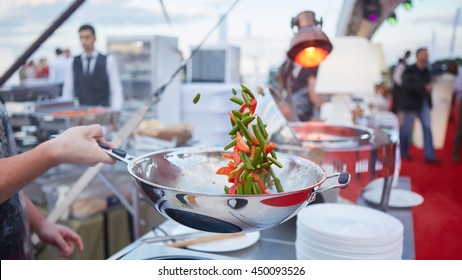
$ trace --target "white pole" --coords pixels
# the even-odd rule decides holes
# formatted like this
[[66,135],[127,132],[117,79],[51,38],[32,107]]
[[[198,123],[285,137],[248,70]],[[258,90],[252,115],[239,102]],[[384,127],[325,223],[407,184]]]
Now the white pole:
[[450,57],[453,58],[454,58],[454,47],[456,39],[456,32],[460,16],[461,12],[461,7],[459,7],[456,12],[454,19],[453,27],[453,31],[451,39],[450,48]]

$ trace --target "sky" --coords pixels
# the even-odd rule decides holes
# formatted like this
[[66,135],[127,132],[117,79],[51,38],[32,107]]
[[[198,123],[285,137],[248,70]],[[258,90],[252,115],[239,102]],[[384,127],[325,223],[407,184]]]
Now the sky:
[[[127,0],[123,1],[111,0],[88,0],[31,56],[35,61],[44,56],[51,61],[55,47],[69,48],[74,55],[81,52],[77,30],[82,23],[91,23],[96,27],[97,37],[96,47],[102,52],[106,51],[107,37],[126,36],[166,35],[178,38],[178,46],[184,57],[188,57],[192,48],[198,45],[217,22],[236,0]],[[303,11],[308,10],[315,12],[318,19],[322,18],[324,23],[322,29],[330,39],[336,36],[337,22],[344,0],[240,0],[233,10],[229,13],[226,22],[226,38],[228,43],[241,47],[241,70],[245,79],[252,79],[256,83],[264,83],[269,69],[280,65],[284,58],[293,33],[290,27],[291,18]],[[425,45],[431,49],[431,59],[449,58],[449,47],[457,8],[462,7],[462,0],[414,0],[414,8],[410,11],[405,11],[401,6],[396,9],[398,23],[393,26],[384,22],[372,38],[372,42],[381,44],[384,51],[387,64],[392,65],[407,48],[413,50]],[[0,73],[4,72],[74,0],[1,0],[0,5]],[[462,14],[457,29],[454,56],[462,57]],[[206,42],[206,45],[217,43],[221,32],[217,29]],[[163,2],[170,18],[170,26],[164,16],[160,3]],[[8,83],[17,83],[17,74]]]

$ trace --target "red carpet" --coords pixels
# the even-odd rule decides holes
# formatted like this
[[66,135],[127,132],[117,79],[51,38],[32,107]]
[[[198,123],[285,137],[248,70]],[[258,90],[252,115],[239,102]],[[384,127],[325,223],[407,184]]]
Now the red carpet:
[[452,162],[451,157],[452,148],[455,129],[455,122],[453,119],[449,124],[444,146],[442,150],[437,150],[437,156],[443,160],[442,164],[438,165],[430,165],[424,163],[424,159],[423,150],[412,147],[410,153],[413,158],[413,161],[402,161],[401,175],[410,177],[413,191],[420,194],[425,198],[424,203],[413,208],[413,216],[416,260],[462,260],[462,164]]

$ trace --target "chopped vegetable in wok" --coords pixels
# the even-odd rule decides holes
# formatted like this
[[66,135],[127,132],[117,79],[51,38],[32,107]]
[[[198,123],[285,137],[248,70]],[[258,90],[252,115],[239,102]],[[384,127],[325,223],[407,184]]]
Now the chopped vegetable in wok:
[[284,192],[281,184],[273,169],[273,165],[282,169],[282,165],[277,159],[275,151],[275,144],[269,142],[266,127],[260,117],[255,114],[257,103],[254,95],[248,88],[241,84],[241,99],[238,95],[236,90],[232,89],[233,96],[229,99],[238,105],[239,109],[228,113],[233,128],[229,132],[231,139],[230,143],[225,146],[225,150],[232,149],[232,154],[224,153],[223,157],[229,159],[227,166],[221,167],[215,173],[221,175],[226,175],[231,186],[225,186],[225,192],[228,194],[262,194],[269,193],[268,189],[275,187],[278,192]]

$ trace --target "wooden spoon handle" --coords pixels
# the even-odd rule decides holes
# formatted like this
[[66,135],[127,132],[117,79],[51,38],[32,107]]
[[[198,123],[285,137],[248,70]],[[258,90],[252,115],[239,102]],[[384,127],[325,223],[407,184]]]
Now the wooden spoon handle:
[[193,239],[176,242],[168,243],[167,245],[171,247],[175,247],[177,248],[184,247],[201,243],[204,243],[223,239],[239,237],[244,235],[243,233],[240,233],[236,234],[217,234],[201,237],[200,237]]

